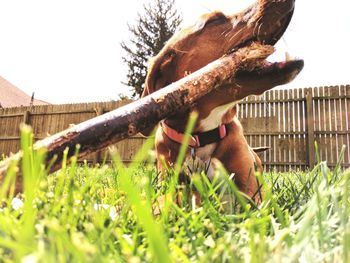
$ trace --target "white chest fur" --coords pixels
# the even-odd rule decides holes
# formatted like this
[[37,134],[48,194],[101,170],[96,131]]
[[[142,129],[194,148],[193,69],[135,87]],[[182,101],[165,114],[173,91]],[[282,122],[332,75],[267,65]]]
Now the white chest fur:
[[[215,168],[212,162],[211,163],[212,156],[217,146],[217,143],[214,143],[201,147],[195,149],[192,155],[187,157],[185,163],[185,168],[190,174],[194,172],[200,172],[205,171],[209,179],[213,179],[215,172]],[[205,119],[200,120],[199,125],[201,131],[208,131],[216,128],[222,123],[222,119],[225,113],[240,101],[235,101],[230,103],[216,107],[210,113]]]
[[208,116],[204,119],[200,120],[199,125],[201,131],[208,131],[217,128],[221,123],[222,125],[222,118],[227,111],[240,102],[240,99],[239,101],[235,101],[224,105],[219,106],[213,109]]
[[211,179],[215,176],[214,175],[215,170],[211,161],[211,159],[217,145],[217,143],[213,143],[199,148],[196,148],[192,154],[186,157],[186,159],[184,165],[185,173],[186,171],[190,175],[194,172],[195,172],[199,173],[204,171],[210,180]]

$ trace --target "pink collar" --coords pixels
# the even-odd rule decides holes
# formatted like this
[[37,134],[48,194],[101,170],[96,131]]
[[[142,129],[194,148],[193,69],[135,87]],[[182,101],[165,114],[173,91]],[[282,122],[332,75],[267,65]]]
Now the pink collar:
[[[216,128],[212,130],[204,132],[192,134],[190,137],[189,144],[190,147],[196,148],[205,146],[205,145],[220,141],[221,140],[227,135],[227,124],[221,124]],[[161,127],[164,133],[172,140],[180,144],[182,144],[185,134],[178,131],[172,128],[166,124],[164,120],[160,122]]]

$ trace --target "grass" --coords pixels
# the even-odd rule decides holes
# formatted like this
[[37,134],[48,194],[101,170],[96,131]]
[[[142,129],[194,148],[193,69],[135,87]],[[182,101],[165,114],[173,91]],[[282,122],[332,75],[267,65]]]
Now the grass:
[[[9,170],[6,182],[0,187],[0,196],[3,202],[0,212],[0,262],[273,262],[350,262],[350,225],[349,221],[350,207],[350,173],[342,170],[339,165],[333,170],[328,169],[326,163],[321,162],[309,172],[267,173],[259,178],[264,187],[265,198],[261,205],[257,207],[238,192],[230,177],[223,169],[219,169],[217,180],[210,182],[203,173],[193,174],[190,186],[180,186],[175,183],[179,170],[175,169],[162,186],[157,185],[157,173],[152,162],[147,162],[152,142],[146,143],[131,165],[127,167],[122,164],[117,154],[113,153],[113,164],[91,167],[87,164],[78,165],[75,157],[59,171],[49,177],[43,164],[44,152],[31,150],[32,138],[30,129],[24,127],[22,134],[23,159],[20,166],[24,177],[24,195],[14,197],[12,188],[15,182],[16,164]],[[202,205],[197,208],[188,195],[193,184],[201,193]],[[165,205],[161,213],[155,216],[159,197],[165,198]],[[175,195],[183,201],[180,207],[175,202]],[[232,201],[223,204],[223,199]]]

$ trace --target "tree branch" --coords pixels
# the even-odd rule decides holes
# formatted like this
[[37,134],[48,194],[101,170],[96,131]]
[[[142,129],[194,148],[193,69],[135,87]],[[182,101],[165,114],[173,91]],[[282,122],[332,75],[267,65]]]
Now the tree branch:
[[[254,44],[251,46],[243,48],[233,53],[215,61],[198,71],[146,97],[100,116],[94,118],[81,123],[61,132],[37,142],[34,145],[34,149],[45,147],[47,149],[46,166],[55,157],[51,170],[54,171],[60,169],[64,150],[69,147],[68,157],[73,156],[76,150],[76,145],[80,144],[79,159],[89,154],[103,149],[110,145],[134,135],[143,130],[156,124],[161,120],[178,112],[179,109],[183,110],[190,107],[200,98],[212,91],[226,84],[233,83],[236,72],[252,68],[252,65],[256,65],[272,53],[274,49],[272,46],[266,46]],[[21,159],[22,154],[20,152],[15,155],[6,159],[0,163],[0,181],[3,181],[10,164],[12,160]],[[236,91],[237,100],[243,98],[247,92],[237,86]]]

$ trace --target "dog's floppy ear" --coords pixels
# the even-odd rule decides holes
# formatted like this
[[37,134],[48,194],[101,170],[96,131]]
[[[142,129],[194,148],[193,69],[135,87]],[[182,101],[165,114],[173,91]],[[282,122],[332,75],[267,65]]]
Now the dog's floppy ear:
[[[146,75],[145,87],[141,97],[144,97],[166,86],[171,83],[171,74],[174,64],[175,52],[167,52],[163,56],[162,52],[158,55],[150,60],[147,76]],[[141,130],[141,134],[145,136],[149,136],[154,129],[154,126],[147,129],[142,131]]]
[[170,51],[162,52],[155,57],[151,59],[149,65],[145,83],[145,87],[141,97],[144,97],[170,84],[172,79],[170,79],[172,70],[174,64],[176,53],[170,49]]

